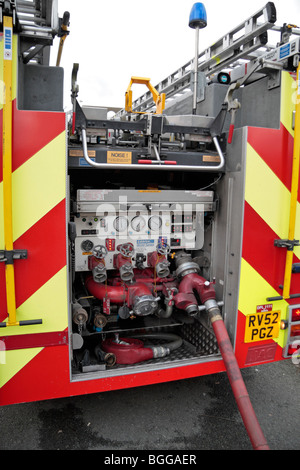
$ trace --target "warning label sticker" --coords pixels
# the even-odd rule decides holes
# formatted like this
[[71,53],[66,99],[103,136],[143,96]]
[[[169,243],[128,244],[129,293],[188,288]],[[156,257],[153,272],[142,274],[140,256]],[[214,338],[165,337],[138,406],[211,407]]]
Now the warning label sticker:
[[12,60],[12,28],[5,27],[4,30],[4,59],[7,60]]
[[132,162],[132,152],[118,151],[108,151],[107,154],[107,163],[116,164],[131,164]]

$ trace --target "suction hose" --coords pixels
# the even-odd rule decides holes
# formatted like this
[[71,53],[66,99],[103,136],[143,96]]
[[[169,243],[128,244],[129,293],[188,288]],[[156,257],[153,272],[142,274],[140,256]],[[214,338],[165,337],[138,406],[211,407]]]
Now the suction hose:
[[[111,338],[107,339],[102,342],[102,350],[109,353],[113,353],[116,357],[117,364],[132,364],[142,362],[150,359],[154,359],[167,356],[174,350],[178,348],[182,345],[182,340],[179,336],[172,334],[160,334],[146,334],[134,336],[130,338],[121,338],[116,334],[115,339]],[[140,339],[149,339],[168,340],[167,344],[152,346],[144,346],[144,342]]]
[[[165,344],[160,344],[159,347],[163,347],[168,349],[170,353],[171,352],[179,348],[182,344],[182,338],[174,334],[170,333],[146,333],[148,334],[135,335],[131,337],[139,339],[138,338],[146,340],[149,339],[160,340],[164,340],[168,342]],[[151,348],[155,348],[155,346],[151,346]]]
[[254,411],[244,382],[225,326],[216,302],[214,300],[210,300],[204,303],[210,319],[218,344],[227,372],[237,405],[254,450],[270,450]]

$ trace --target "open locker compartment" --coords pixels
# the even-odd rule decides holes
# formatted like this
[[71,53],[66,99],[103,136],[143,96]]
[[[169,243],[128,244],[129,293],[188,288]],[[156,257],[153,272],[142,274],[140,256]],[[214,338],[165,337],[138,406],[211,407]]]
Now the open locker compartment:
[[[225,172],[180,172],[99,170],[84,168],[69,169],[70,201],[70,242],[69,246],[70,298],[70,352],[72,381],[163,369],[217,360],[221,357],[208,316],[195,288],[189,293],[197,299],[197,308],[188,302],[179,286],[187,274],[199,276],[207,286],[202,288],[213,289],[233,344],[235,340],[237,315],[239,275],[242,243],[245,157],[247,132],[247,128],[236,130],[235,141],[228,150],[230,159]],[[122,347],[133,349],[133,354],[122,358]],[[145,349],[149,352],[141,355],[139,349]]]

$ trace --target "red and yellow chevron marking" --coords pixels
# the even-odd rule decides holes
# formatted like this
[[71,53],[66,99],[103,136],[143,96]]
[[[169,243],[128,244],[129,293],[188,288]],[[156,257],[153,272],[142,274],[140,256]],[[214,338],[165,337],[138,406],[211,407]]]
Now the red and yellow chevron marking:
[[[66,334],[59,340],[68,327],[66,236],[66,126],[65,113],[55,113],[18,110],[16,101],[17,63],[17,37],[13,38],[13,85],[12,89],[13,109],[12,163],[13,221],[13,235],[14,249],[28,249],[28,256],[27,260],[16,260],[14,264],[16,293],[17,321],[38,318],[43,320],[42,325],[22,326],[10,326],[0,329],[0,340],[5,349],[4,360],[0,360],[0,403],[12,402],[5,394],[5,386],[43,350],[45,345],[66,344]],[[7,314],[5,287],[5,264],[0,262],[0,321],[7,321]],[[2,159],[2,139],[0,141],[0,250],[4,249],[3,190]],[[2,129],[3,115],[1,102],[0,107],[0,125]],[[0,46],[0,63],[3,64],[3,47]],[[3,87],[3,68],[0,67],[0,81]],[[22,400],[22,394],[19,390],[18,402]]]
[[[279,130],[260,128],[248,128],[248,135],[245,191],[244,228],[239,300],[238,308],[239,312],[237,349],[241,365],[245,364],[249,345],[244,345],[245,316],[256,312],[256,306],[268,304],[267,298],[283,295],[278,285],[283,285],[285,268],[286,250],[274,246],[274,239],[288,239],[291,189],[294,132],[292,128],[292,115],[295,108],[295,75],[287,72],[282,72],[282,84],[280,126]],[[262,352],[261,362],[277,359],[281,359],[282,352],[286,339],[286,331],[280,330],[279,337],[275,340],[262,341],[265,345],[277,343],[278,347],[272,350],[274,355],[268,356],[268,347],[265,348],[265,356],[261,342],[250,343],[251,348],[260,347]],[[273,301],[273,310],[281,310],[281,319],[287,319],[287,308],[292,300]],[[291,294],[300,292],[300,282],[296,276],[292,276]],[[297,206],[296,233],[300,234],[300,206],[298,201]],[[294,263],[300,258],[300,248],[296,247],[294,251]]]

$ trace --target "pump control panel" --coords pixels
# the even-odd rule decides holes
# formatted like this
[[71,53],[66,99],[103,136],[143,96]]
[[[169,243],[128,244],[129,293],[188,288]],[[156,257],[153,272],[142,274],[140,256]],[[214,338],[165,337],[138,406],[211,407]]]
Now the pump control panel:
[[105,265],[107,270],[114,269],[114,255],[118,254],[121,246],[130,243],[132,247],[132,260],[144,261],[144,266],[147,267],[147,254],[161,248],[166,250],[187,249],[195,250],[202,248],[204,240],[204,212],[213,211],[215,206],[213,191],[160,191],[116,190],[77,190],[77,211],[75,219],[76,229],[75,252],[75,271],[86,271],[90,269],[88,260],[95,248],[100,245],[105,247]]

